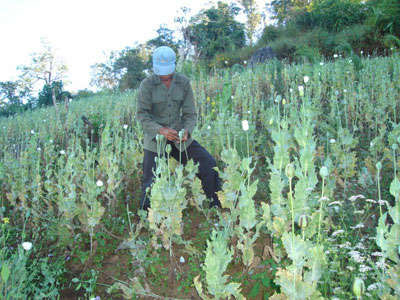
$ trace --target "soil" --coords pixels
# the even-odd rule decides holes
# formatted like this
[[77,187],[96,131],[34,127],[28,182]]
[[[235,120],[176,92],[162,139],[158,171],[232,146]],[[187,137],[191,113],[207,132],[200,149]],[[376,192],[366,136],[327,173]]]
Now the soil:
[[[169,252],[164,249],[154,254],[164,259],[163,263],[154,266],[154,269],[161,274],[166,268],[170,274],[163,276],[168,280],[161,285],[156,283],[151,274],[148,275],[143,286],[148,289],[153,293],[163,298],[192,299],[201,299],[198,294],[192,283],[190,289],[185,291],[180,290],[182,284],[181,280],[176,280],[175,268],[179,274],[195,276],[200,274],[193,274],[187,258],[191,257],[200,273],[200,255],[203,260],[206,247],[206,242],[214,224],[209,224],[204,215],[193,207],[189,207],[184,214],[184,229],[183,240],[192,242],[192,246],[198,250],[198,255],[189,254],[183,245],[173,244],[174,257],[170,260]],[[128,250],[119,250],[121,251],[108,253],[101,264],[101,268],[96,267],[94,263],[90,261],[84,265],[77,266],[70,263],[67,267],[75,277],[86,270],[93,269],[99,271],[96,289],[96,296],[100,296],[101,299],[113,299],[117,300],[125,298],[116,294],[111,295],[106,292],[108,286],[119,280],[125,282],[129,282],[132,277],[132,263],[134,259]],[[261,262],[271,258],[268,251],[266,251],[266,246],[272,247],[270,237],[266,235],[263,235],[257,239],[255,247],[255,257],[254,262],[249,271],[248,269],[240,263],[231,263],[227,273],[229,275],[233,275],[244,278],[247,284],[240,282],[242,287],[242,294],[248,299],[265,299],[265,296],[271,295],[271,291],[267,290],[261,285],[257,298],[248,298],[248,294],[256,283],[246,272],[250,271],[254,275],[265,271],[267,267]],[[61,299],[84,299],[83,292],[76,291],[72,288],[67,288],[62,291]],[[232,262],[241,261],[240,257],[242,253],[235,253]],[[137,296],[138,299],[157,299],[152,297]],[[140,235],[149,236],[147,230],[142,230]],[[179,259],[181,256],[185,258],[185,263],[180,263]],[[124,234],[123,238],[129,236],[128,229]],[[139,218],[133,217],[134,222],[138,222]],[[211,217],[216,220],[216,216]],[[109,239],[114,239],[110,235]],[[237,241],[231,241],[233,244]]]

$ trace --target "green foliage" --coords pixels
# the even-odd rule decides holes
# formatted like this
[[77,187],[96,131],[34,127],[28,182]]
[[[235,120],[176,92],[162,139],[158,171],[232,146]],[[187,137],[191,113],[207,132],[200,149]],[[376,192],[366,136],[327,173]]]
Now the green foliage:
[[195,46],[198,56],[207,60],[211,59],[218,53],[228,51],[232,51],[241,48],[245,43],[244,25],[234,20],[234,16],[238,15],[239,9],[235,6],[228,6],[228,4],[219,1],[217,7],[210,8],[202,11],[192,19],[190,24],[187,29],[190,42]]
[[233,66],[247,66],[248,62],[253,54],[256,50],[256,48],[248,46],[239,48],[232,51],[223,52],[216,54],[214,58],[209,62],[209,67],[213,67],[218,70],[219,69],[228,67]]
[[5,81],[0,83],[0,117],[5,116],[7,117],[25,111],[29,107],[31,103],[30,102],[28,106],[24,104],[24,100],[29,101],[31,97],[29,87],[23,86],[21,82],[17,81],[13,82],[14,81]]
[[82,89],[84,90],[80,90],[72,97],[75,99],[80,99],[90,97],[95,95],[96,94],[92,91],[88,89]]
[[271,4],[275,17],[281,22],[276,26],[270,25],[264,28],[263,34],[258,42],[258,46],[270,45],[280,58],[288,58],[292,60],[299,58],[305,58],[312,63],[318,61],[320,55],[330,57],[337,52],[349,54],[365,49],[369,52],[381,52],[385,48],[398,47],[397,37],[400,33],[400,7],[397,1],[393,0],[363,2],[348,0],[331,0],[311,1],[307,4],[300,1],[275,0]]
[[94,295],[94,291],[95,291],[98,274],[97,270],[91,269],[81,275],[81,278],[74,277],[71,281],[75,284],[76,284],[75,290],[84,290],[87,295],[92,296]]
[[[0,238],[0,295],[2,299],[22,299],[33,298],[37,299],[50,298],[57,298],[60,294],[61,282],[66,270],[64,267],[65,262],[63,257],[58,258],[54,257],[44,257],[40,251],[41,244],[33,244],[31,249],[25,250],[21,244],[14,244],[15,240],[21,240],[20,233],[9,224],[0,224],[0,229],[1,233]],[[8,246],[12,244],[15,245],[15,248]]]
[[144,70],[146,67],[145,63],[142,57],[140,57],[140,53],[138,48],[131,48],[127,47],[119,52],[117,57],[116,57],[112,67],[113,69],[112,71],[118,79],[118,84],[119,90],[123,91],[129,89],[133,89],[138,87],[140,83],[145,77]]
[[[382,264],[387,259],[395,263],[393,266],[389,267],[386,277],[386,282],[393,291],[395,296],[400,297],[400,291],[399,287],[400,281],[400,247],[399,243],[400,237],[400,182],[396,176],[390,186],[390,193],[395,199],[395,205],[388,208],[388,213],[384,213],[379,219],[379,223],[377,230],[376,243],[382,249],[383,256],[380,260]],[[386,220],[388,215],[391,217],[393,224],[389,225],[386,224]],[[388,294],[392,294],[390,291]]]
[[[195,166],[193,160],[190,160],[185,167],[181,164],[175,167],[171,175],[168,159],[162,156],[158,156],[156,162],[157,166],[155,172],[156,178],[151,188],[150,197],[151,208],[149,208],[148,218],[151,230],[160,238],[165,249],[169,250],[172,255],[172,243],[176,238],[181,236],[183,232],[182,223],[183,210],[187,207],[188,201],[186,196],[188,191],[185,183],[193,181],[197,170],[197,166]],[[195,192],[198,192],[198,183]]]
[[[232,259],[233,253],[233,249],[229,249],[227,243],[227,235],[223,232],[213,230],[211,237],[207,244],[206,256],[203,269],[205,273],[208,293],[215,297],[214,299],[225,299],[233,295],[237,299],[244,299],[240,292],[240,284],[231,282],[227,282],[229,278],[225,273],[228,266]],[[194,280],[195,288],[202,299],[211,299],[203,293],[203,288],[198,275]]]
[[[400,164],[398,150],[399,132],[399,56],[395,53],[388,57],[368,58],[350,52],[348,57],[335,57],[330,61],[301,65],[272,62],[233,74],[228,70],[220,70],[211,75],[198,70],[193,82],[199,114],[198,125],[192,135],[217,159],[224,182],[221,199],[225,201],[225,207],[218,213],[204,208],[205,198],[192,164],[190,170],[170,168],[161,177],[185,178],[183,185],[177,185],[175,179],[165,180],[161,192],[163,198],[170,190],[179,197],[181,188],[185,188],[184,200],[176,198],[168,202],[161,198],[161,203],[190,203],[202,211],[207,221],[194,208],[184,209],[176,228],[185,228],[184,234],[174,234],[172,240],[185,243],[185,247],[176,246],[176,253],[191,253],[184,263],[169,263],[165,249],[154,250],[153,246],[159,247],[158,240],[151,240],[152,228],[146,227],[129,237],[125,246],[131,253],[132,269],[124,270],[132,282],[115,284],[129,299],[138,296],[153,297],[151,290],[165,286],[158,298],[165,298],[172,293],[183,295],[195,275],[199,275],[196,285],[204,297],[216,298],[209,292],[206,271],[198,272],[207,255],[201,255],[206,246],[210,248],[210,266],[218,266],[219,273],[213,275],[225,278],[224,285],[243,290],[239,293],[248,297],[254,284],[260,283],[254,290],[255,297],[276,292],[282,300],[295,292],[298,297],[352,299],[351,287],[355,278],[362,278],[365,283],[365,299],[396,298],[398,283],[398,211],[398,172]],[[65,251],[71,248],[71,265],[99,265],[104,252],[106,229],[119,236],[126,235],[126,217],[135,213],[137,202],[125,199],[139,194],[142,153],[142,135],[135,121],[135,91],[123,93],[100,94],[82,101],[72,101],[64,122],[54,117],[54,108],[46,107],[6,119],[0,119],[0,222],[10,222],[38,236],[35,248],[41,245],[47,249],[50,241]],[[34,292],[46,294],[61,287],[49,283],[60,276],[52,268],[54,261],[50,259],[25,269],[44,285],[38,285]],[[83,147],[80,139],[88,135],[81,118],[83,114],[99,129],[99,140],[95,147]],[[210,226],[218,227],[218,232],[213,240],[224,240],[225,249],[203,244]],[[176,267],[180,291],[172,291],[167,280],[169,268]],[[107,215],[118,212],[119,227],[109,226]],[[259,263],[266,258],[273,260],[277,266],[271,270]],[[248,120],[251,128],[245,132],[240,128],[241,120]],[[228,277],[237,270],[246,274],[238,280]],[[89,250],[90,231],[97,247]],[[86,273],[79,281],[91,281],[91,273]],[[30,213],[25,228],[20,218]],[[13,276],[5,266],[2,277]],[[11,242],[17,245],[20,238],[12,236]],[[195,266],[185,264],[195,257]],[[57,261],[55,268],[59,269],[64,265]],[[117,203],[116,211],[109,204]],[[219,258],[211,264],[212,256]],[[370,242],[376,236],[376,243]]]
[[66,97],[67,99],[71,98],[71,94],[68,92],[63,90],[63,85],[62,81],[53,81],[51,85],[45,84],[42,89],[39,93],[37,104],[37,106],[41,107],[46,106],[53,105],[53,92],[55,99],[56,103],[64,102]]
[[310,12],[304,12],[302,16],[296,16],[298,20],[294,20],[295,23],[305,29],[311,29],[309,28],[319,27],[331,32],[338,32],[342,31],[346,28],[358,24],[362,24],[366,20],[368,13],[367,6],[360,2],[349,0],[326,0],[322,1],[314,1]]
[[142,50],[143,45],[139,45],[135,47],[127,47],[120,51],[112,51],[107,58],[105,62],[95,64],[91,66],[92,72],[91,85],[103,89],[116,89],[123,91],[137,88],[142,80],[146,77],[144,71],[148,66],[149,63]]
[[378,34],[382,36],[386,34],[390,34],[398,37],[400,34],[400,3],[395,0],[372,0],[368,2],[369,6],[372,11],[368,17],[367,23],[373,27]]
[[[170,29],[164,25],[160,25],[159,29],[156,31],[158,35],[157,37],[150,40],[146,43],[148,47],[150,47],[154,49],[161,46],[167,46],[173,49],[177,55],[176,58],[177,62],[179,60],[178,49],[178,44],[179,43],[175,42],[174,35],[174,31]],[[152,65],[150,60],[149,62],[147,62],[149,66]],[[148,58],[151,60],[151,57]]]

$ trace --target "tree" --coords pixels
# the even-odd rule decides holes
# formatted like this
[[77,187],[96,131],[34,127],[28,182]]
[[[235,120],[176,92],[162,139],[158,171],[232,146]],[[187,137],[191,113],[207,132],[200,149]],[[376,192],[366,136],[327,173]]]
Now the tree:
[[158,36],[155,38],[150,40],[145,44],[151,48],[156,48],[162,46],[167,46],[171,48],[177,53],[178,48],[178,44],[175,42],[174,35],[174,31],[170,29],[164,25],[160,25],[159,29],[157,31]]
[[389,34],[400,38],[400,2],[397,0],[371,0],[368,5],[372,8],[372,12],[368,18],[367,23],[375,28],[377,34],[382,35]]
[[178,32],[181,34],[181,38],[179,44],[181,50],[182,50],[183,57],[184,61],[188,56],[192,46],[190,40],[190,32],[189,28],[190,22],[189,15],[191,11],[191,9],[187,7],[182,7],[180,8],[181,14],[174,18],[174,22],[176,23],[178,28]]
[[194,46],[197,57],[208,59],[212,59],[217,53],[232,51],[242,47],[245,45],[245,39],[244,24],[235,21],[234,17],[239,13],[240,9],[233,4],[229,5],[222,2],[218,2],[217,7],[213,7],[202,11],[191,19],[191,25],[189,25],[187,29],[190,42]]
[[144,54],[142,44],[134,48],[127,47],[119,52],[112,52],[106,62],[107,63],[98,63],[92,66],[92,75],[91,84],[100,88],[117,88],[122,91],[128,89],[135,89],[145,77],[144,71],[148,65],[146,63],[143,57]]
[[258,9],[257,5],[256,0],[240,0],[241,5],[244,7],[244,11],[246,15],[247,19],[246,29],[248,40],[249,38],[250,46],[254,45],[253,44],[253,40],[255,32],[257,27],[260,23],[261,19],[261,15]]
[[128,89],[134,89],[139,86],[140,82],[146,77],[143,71],[146,69],[146,64],[140,56],[140,52],[138,48],[131,48],[127,47],[119,53],[118,57],[113,64],[113,70],[117,75],[119,82],[118,86],[121,91]]
[[315,2],[317,3],[321,1],[317,0],[318,1],[309,0],[272,0],[270,5],[272,13],[279,24],[283,24],[287,22],[290,18],[295,10],[302,9],[309,7]]
[[26,66],[24,65],[17,67],[22,73],[20,76],[21,80],[25,82],[28,85],[32,85],[36,83],[41,81],[45,84],[50,85],[55,81],[63,80],[65,78],[68,68],[57,55],[55,51],[47,40],[42,38],[41,41],[42,47],[42,51],[32,54],[32,60],[31,64]]
[[174,31],[170,29],[165,25],[161,25],[157,31],[157,37],[150,40],[145,43],[138,46],[139,50],[138,56],[145,62],[145,66],[148,70],[152,68],[152,52],[158,47],[163,46],[167,46],[173,49],[176,54],[176,60],[179,61],[179,53],[178,49],[179,47],[179,43],[175,41]]
[[50,84],[44,84],[43,88],[39,94],[38,101],[38,106],[41,107],[50,105],[53,103],[53,99],[55,99],[55,101],[59,103],[63,101],[64,101],[65,97],[72,98],[70,93],[68,92],[63,90],[63,82],[61,81],[54,81]]
[[75,99],[80,99],[90,97],[95,95],[96,94],[92,91],[88,89],[82,89],[84,90],[80,90],[72,97]]
[[30,91],[27,87],[23,85],[18,81],[6,81],[4,82],[0,82],[0,115],[7,116],[24,111],[29,106],[23,102],[28,102],[30,98]]
[[[34,85],[40,82],[44,83],[44,87],[55,87],[54,82],[62,81],[66,77],[67,67],[57,55],[55,51],[50,44],[46,39],[43,38],[41,39],[42,49],[40,52],[31,54],[32,60],[31,64],[26,66],[24,65],[17,67],[22,73],[20,77],[21,82],[32,90],[34,87]],[[55,108],[56,113],[58,116],[58,110],[56,106],[57,100],[55,96],[55,92],[53,89],[52,94],[52,101]]]
[[98,88],[99,89],[113,89],[118,86],[118,82],[119,80],[116,73],[115,73],[113,68],[113,64],[116,58],[117,52],[112,51],[104,63],[97,63],[91,66],[91,78],[90,85]]

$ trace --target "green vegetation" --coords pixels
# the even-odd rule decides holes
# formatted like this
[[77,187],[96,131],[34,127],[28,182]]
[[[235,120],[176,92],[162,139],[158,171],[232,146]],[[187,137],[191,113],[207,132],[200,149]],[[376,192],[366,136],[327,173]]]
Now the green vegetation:
[[[146,297],[160,299],[228,299],[400,299],[400,181],[399,177],[400,113],[400,3],[396,0],[273,0],[269,7],[276,23],[264,26],[261,37],[255,41],[255,30],[263,16],[254,0],[242,0],[234,3],[219,2],[190,17],[186,7],[175,20],[181,35],[180,41],[171,29],[161,24],[156,38],[109,54],[107,60],[92,66],[92,85],[100,89],[96,93],[86,89],[72,95],[64,89],[66,67],[45,40],[41,53],[33,53],[30,65],[19,67],[21,74],[17,81],[0,81],[0,299],[98,299]],[[163,157],[157,160],[157,176],[150,194],[151,208],[148,213],[139,210],[143,134],[135,115],[137,86],[150,70],[152,49],[166,44],[177,51],[178,70],[191,78],[199,118],[193,135],[216,159],[223,185],[219,195],[223,209],[210,209],[196,174],[197,166],[190,161],[185,167]],[[271,46],[278,58],[250,69],[247,65],[254,51],[265,46]],[[33,95],[33,85],[43,84],[37,97]],[[240,11],[244,12],[245,24],[235,20]]]
[[[356,65],[360,57],[391,55],[400,45],[400,3],[396,0],[313,0],[309,1],[291,0],[277,0],[266,2],[264,7],[258,7],[255,0],[242,0],[240,1],[220,1],[194,14],[185,6],[174,20],[177,28],[176,32],[162,23],[157,31],[157,36],[141,44],[129,45],[123,49],[111,51],[105,61],[96,63],[92,67],[91,85],[101,91],[122,91],[136,89],[141,81],[152,70],[151,53],[157,46],[168,45],[177,52],[177,59],[182,63],[193,64],[207,72],[235,66],[245,66],[255,51],[266,46],[272,47],[278,59],[298,63],[317,63],[323,59],[329,60],[335,55],[351,58]],[[42,41],[43,49],[38,53],[32,54],[32,63],[18,67],[21,73],[17,81],[0,82],[0,116],[8,116],[45,105],[52,105],[65,102],[66,96],[78,99],[89,90],[78,91],[76,95],[71,95],[63,89],[67,68],[47,41]],[[39,97],[33,94],[34,84],[43,83]],[[273,22],[267,26],[265,20],[267,15],[271,16]],[[237,20],[240,12],[245,18],[244,24]],[[256,37],[256,28],[262,29],[261,35]]]
[[112,298],[121,295],[128,299],[141,296],[169,299],[185,299],[200,296],[204,299],[224,299],[230,295],[252,299],[266,298],[277,299],[354,299],[399,299],[399,231],[400,191],[399,176],[400,112],[400,58],[398,52],[386,57],[332,57],[330,62],[321,60],[314,64],[285,64],[275,61],[249,69],[224,69],[209,75],[196,65],[184,64],[179,65],[192,79],[198,113],[198,124],[193,135],[216,158],[224,189],[219,194],[223,208],[209,210],[193,166],[182,167],[164,159],[158,162],[158,177],[151,195],[152,209],[150,215],[138,210],[139,203],[142,153],[142,132],[135,118],[135,90],[96,95],[75,99],[66,106],[40,108],[0,120],[0,186],[1,208],[0,292],[3,299],[28,298]]

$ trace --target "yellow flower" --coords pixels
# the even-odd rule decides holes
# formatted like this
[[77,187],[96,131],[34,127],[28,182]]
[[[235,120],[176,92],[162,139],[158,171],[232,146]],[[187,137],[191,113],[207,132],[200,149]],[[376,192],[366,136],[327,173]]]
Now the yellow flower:
[[209,102],[210,102],[210,98],[211,97],[207,96],[206,101]]
[[215,101],[212,101],[211,104],[213,108],[216,104]]
[[2,219],[4,224],[8,224],[9,223],[9,219],[10,218],[6,217]]
[[285,105],[286,103],[286,99],[283,99],[282,104]]
[[271,118],[269,122],[269,125],[272,125],[273,123],[273,119]]

